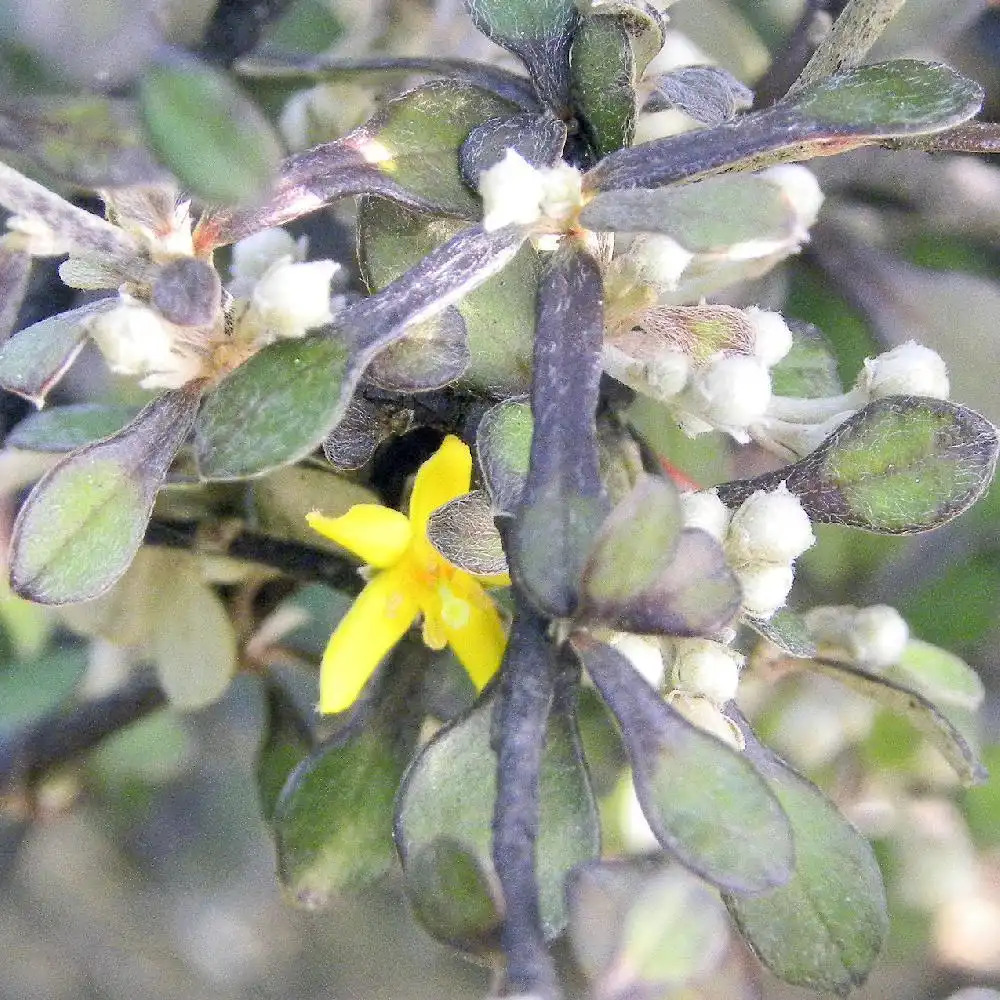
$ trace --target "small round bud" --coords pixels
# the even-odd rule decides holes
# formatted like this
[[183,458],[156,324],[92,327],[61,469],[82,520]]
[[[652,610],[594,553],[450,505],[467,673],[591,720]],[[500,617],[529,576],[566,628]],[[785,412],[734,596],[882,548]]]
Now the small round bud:
[[332,319],[330,296],[330,280],[339,267],[334,261],[325,260],[297,263],[284,259],[272,265],[254,287],[250,299],[251,322],[265,329],[267,335],[277,338],[293,338],[303,336],[307,330],[323,325]]
[[867,390],[872,400],[892,395],[913,395],[944,399],[948,398],[950,387],[945,363],[935,351],[911,341],[871,359],[866,360],[863,372],[859,375],[858,386]]
[[653,688],[658,690],[663,683],[665,670],[662,652],[658,642],[653,639],[629,633],[616,633],[609,640],[609,645],[626,658],[632,666]]
[[778,186],[791,203],[795,211],[799,225],[805,231],[814,224],[824,200],[824,195],[813,173],[806,167],[796,164],[783,164],[772,167],[760,172],[760,177]]
[[783,484],[771,492],[759,490],[750,495],[733,514],[725,541],[726,554],[735,564],[772,563],[791,563],[816,542],[809,518],[797,497]]
[[691,695],[703,696],[719,707],[736,697],[743,657],[728,647],[708,639],[691,638],[674,640],[675,653],[672,671],[672,680],[675,687]]
[[890,667],[899,661],[909,641],[909,627],[897,610],[887,605],[875,605],[858,610],[855,616],[852,640],[852,650],[857,661],[871,668],[882,669]]
[[753,353],[769,368],[776,364],[785,357],[791,348],[793,340],[791,331],[784,319],[779,313],[760,309],[755,306],[743,310],[743,314],[750,322],[754,330]]
[[794,580],[794,572],[790,564],[770,564],[762,563],[735,569],[742,591],[742,608],[748,614],[754,617],[766,619],[785,604]]
[[636,268],[641,280],[669,291],[675,290],[682,275],[695,256],[671,237],[660,234],[643,234],[635,238],[629,247],[627,254]]
[[272,266],[283,260],[298,261],[302,259],[302,246],[284,228],[269,228],[233,243],[230,270],[233,280],[230,290],[234,297],[243,297],[249,295],[252,288]]
[[731,511],[719,498],[715,490],[680,493],[680,502],[684,527],[701,529],[721,542],[725,538],[731,517]]
[[483,203],[483,228],[487,231],[493,231],[508,225],[530,225],[539,220],[542,214],[542,202],[546,192],[542,174],[513,149],[507,149],[503,159],[481,173],[478,187]]
[[694,726],[712,735],[736,749],[742,751],[745,747],[745,741],[742,733],[733,721],[726,716],[715,704],[703,697],[689,694],[679,690],[673,690],[667,697],[667,703]]
[[704,369],[697,372],[683,398],[683,404],[692,414],[719,429],[729,433],[738,441],[747,442],[747,427],[764,415],[771,398],[770,376],[766,368],[758,359],[740,355],[720,357]]

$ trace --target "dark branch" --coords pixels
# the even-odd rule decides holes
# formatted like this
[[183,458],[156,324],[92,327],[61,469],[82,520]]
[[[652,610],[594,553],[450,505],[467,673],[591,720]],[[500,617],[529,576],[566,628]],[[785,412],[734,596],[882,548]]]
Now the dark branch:
[[775,54],[768,69],[753,87],[755,96],[754,109],[767,108],[783,97],[804,68],[829,29],[838,10],[830,9],[844,6],[831,0],[808,0],[800,18],[781,51]]
[[937,134],[885,140],[882,144],[886,149],[910,149],[928,152],[948,152],[994,154],[1000,153],[1000,123],[974,121]]
[[256,47],[266,27],[283,15],[291,5],[291,0],[219,0],[206,28],[202,53],[207,60],[226,67],[243,55]]

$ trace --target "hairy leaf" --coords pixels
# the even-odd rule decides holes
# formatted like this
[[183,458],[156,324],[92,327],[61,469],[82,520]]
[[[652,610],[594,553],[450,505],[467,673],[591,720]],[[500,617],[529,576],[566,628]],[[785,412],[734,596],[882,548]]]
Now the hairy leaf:
[[734,508],[756,490],[772,490],[784,481],[814,521],[850,525],[881,533],[898,534],[930,530],[958,516],[980,498],[991,481],[1000,448],[996,428],[980,414],[948,401],[897,395],[874,401],[838,427],[817,449],[798,462],[768,475],[720,485],[719,497]]
[[743,723],[748,756],[778,798],[792,826],[796,862],[794,875],[787,884],[757,896],[724,895],[738,928],[756,954],[781,980],[812,989],[844,995],[864,981],[881,948],[888,930],[888,917],[880,870],[869,844],[820,791],[758,742]]
[[520,399],[508,399],[494,406],[484,414],[477,430],[476,446],[478,462],[482,471],[484,484],[490,496],[494,513],[512,515],[521,501],[528,475],[533,424],[530,405]]
[[454,498],[432,514],[427,527],[427,538],[440,554],[452,564],[472,574],[482,576],[496,576],[507,572],[507,564],[499,533],[494,523],[494,514],[490,497],[485,491],[474,491]]
[[702,125],[712,127],[733,120],[738,112],[748,110],[753,104],[753,92],[727,71],[714,66],[689,66],[656,77],[656,88],[647,100],[643,110],[651,112],[674,108],[682,111]]
[[810,635],[802,616],[786,608],[781,608],[766,620],[744,616],[743,622],[756,633],[770,642],[787,655],[798,658],[811,658],[817,656],[817,645]]
[[162,485],[175,454],[189,432],[198,406],[201,384],[194,382],[181,389],[166,393],[147,405],[131,424],[108,439],[67,455],[41,479],[19,512],[12,534],[10,567],[12,587],[20,594],[39,603],[58,604],[87,600],[102,594],[126,571],[142,541],[157,490]]
[[794,863],[789,824],[772,792],[742,754],[694,726],[669,706],[620,653],[582,633],[574,633],[571,641],[600,694],[618,720],[631,762],[635,787],[646,818],[661,845],[689,869],[719,887],[741,893],[754,893],[789,881]]
[[558,162],[566,141],[567,131],[565,123],[547,114],[518,113],[513,115],[495,118],[483,123],[472,130],[460,149],[460,165],[463,178],[470,187],[477,189],[482,173],[503,159],[508,149],[512,149],[534,167],[549,167]]
[[418,392],[440,388],[459,379],[468,367],[469,357],[465,324],[459,311],[454,307],[450,307],[438,315],[408,327],[401,336],[376,356],[366,371],[366,380],[384,390],[398,392]]
[[357,392],[349,403],[341,420],[322,443],[324,455],[331,464],[339,469],[350,470],[361,468],[371,459],[382,439],[388,435],[389,429],[384,423],[377,407]]
[[115,434],[137,416],[137,407],[116,404],[80,403],[46,409],[29,415],[15,426],[5,439],[5,445],[27,451],[48,452],[68,452]]
[[784,357],[770,369],[773,395],[778,396],[789,396],[803,398],[816,398],[842,394],[843,388],[838,373],[837,360],[832,348],[820,330],[811,324],[793,319],[787,321],[793,335],[792,347]]

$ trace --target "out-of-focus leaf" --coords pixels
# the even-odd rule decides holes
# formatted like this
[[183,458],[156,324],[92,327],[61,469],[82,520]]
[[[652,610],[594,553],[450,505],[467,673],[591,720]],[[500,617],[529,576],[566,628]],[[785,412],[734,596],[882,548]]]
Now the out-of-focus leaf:
[[41,479],[19,512],[12,534],[10,566],[12,586],[18,594],[40,603],[60,604],[86,600],[100,595],[126,571],[141,543],[157,491],[162,484],[175,455],[191,428],[200,397],[201,383],[163,394],[145,407],[132,423],[108,439],[67,455]]
[[[487,887],[495,884],[491,848],[497,761],[490,742],[493,696],[480,700],[468,714],[440,730],[410,767],[398,794],[395,834],[396,844],[406,874],[413,860],[419,865],[427,865],[427,858],[447,859],[465,852],[463,867],[473,868],[463,886],[479,887],[475,896],[463,889],[455,906],[477,916],[467,929],[453,928],[451,942],[477,951],[485,947],[481,935],[493,928],[489,916],[492,903]],[[566,875],[575,864],[595,857],[600,847],[596,809],[582,757],[574,717],[557,711],[550,717],[540,776],[540,808],[537,860],[542,925],[547,939],[557,936],[564,927],[567,919],[563,887]],[[448,887],[440,870],[435,880],[425,875],[416,883],[408,874],[407,889],[423,888],[432,894]],[[432,898],[413,901],[417,912],[446,909],[445,903]],[[478,881],[471,876],[477,867],[479,872]]]
[[682,528],[677,491],[669,481],[648,475],[640,480],[631,493],[614,509],[601,528],[583,570],[579,614],[581,620],[597,622],[621,631],[675,635],[711,635],[728,624],[738,612],[741,596],[739,585],[727,564],[720,545],[707,532]]
[[902,655],[896,663],[881,673],[884,677],[919,693],[936,705],[972,710],[979,708],[984,698],[983,683],[978,674],[958,656],[931,644],[917,639],[910,639]]
[[785,242],[792,240],[801,224],[794,207],[780,187],[763,177],[751,175],[709,177],[697,184],[649,190],[641,189],[603,192],[590,201],[581,214],[581,224],[594,229],[636,232],[643,231],[665,233],[693,253],[723,252],[737,244],[750,241]]
[[111,187],[156,183],[169,179],[169,175],[153,158],[145,144],[145,137],[133,105],[127,102],[91,94],[82,96],[47,96],[9,100],[0,105],[0,145],[20,153],[59,178],[86,188]]
[[182,256],[166,262],[157,271],[151,290],[151,303],[168,321],[181,326],[199,327],[212,323],[219,314],[222,295],[222,288],[218,272],[210,263],[192,257]]
[[307,909],[320,909],[330,904],[339,891],[358,886],[383,874],[392,864],[392,839],[393,800],[403,770],[389,734],[381,727],[366,727],[350,738],[339,735],[304,759],[289,776],[275,806],[272,822],[276,840],[279,880],[290,902]]
[[948,719],[926,698],[916,691],[859,668],[828,660],[802,661],[804,666],[830,676],[904,718],[938,749],[966,787],[986,781],[987,775],[972,746]]
[[777,396],[788,396],[802,398],[814,398],[839,395],[843,390],[838,374],[837,359],[830,345],[819,329],[811,324],[791,319],[789,323],[793,336],[792,346],[786,356],[770,369],[773,394]]
[[0,667],[0,734],[16,730],[56,707],[71,695],[86,670],[88,657],[84,645],[53,650],[27,660],[9,660]]
[[0,346],[0,386],[25,398],[39,407],[43,405],[47,394],[66,372],[80,352],[86,339],[86,320],[113,307],[119,302],[116,297],[96,301],[40,321],[20,331]]
[[477,28],[493,41],[518,56],[528,68],[539,96],[551,109],[560,110],[565,106],[568,91],[569,57],[570,43],[580,19],[573,0],[465,0],[465,4]]
[[154,151],[186,187],[206,201],[227,204],[244,203],[261,195],[276,177],[281,159],[280,146],[275,133],[258,108],[219,70],[175,50],[163,50],[146,68],[138,84],[139,111]]
[[601,369],[601,347],[603,336],[602,284],[598,264],[583,248],[571,247],[548,261],[539,289],[532,395],[533,430],[528,480],[510,533],[508,551],[512,575],[539,610],[550,616],[566,617],[576,608],[580,575],[594,536],[605,514],[606,502],[599,476],[595,418]]
[[751,170],[777,163],[835,154],[895,137],[937,133],[968,120],[979,111],[983,95],[980,87],[944,65],[908,60],[900,60],[865,66],[831,77],[798,93],[793,103],[782,103],[723,125],[656,140],[610,154],[585,176],[585,185],[591,189],[653,188],[697,178],[724,170]]
[[891,396],[872,402],[838,427],[820,446],[802,460],[768,475],[721,485],[718,496],[733,508],[757,489],[772,490],[783,481],[798,498],[813,521],[850,525],[885,534],[902,534],[930,530],[958,516],[981,497],[992,479],[1000,444],[995,427],[978,413],[948,401],[910,396]]
[[528,475],[533,424],[530,405],[523,400],[509,399],[494,406],[484,414],[477,430],[476,446],[478,463],[482,471],[484,484],[490,495],[494,511],[499,514],[513,514],[521,500]]
[[742,618],[746,625],[788,655],[798,658],[811,658],[817,655],[817,647],[810,635],[802,616],[786,608],[781,608],[767,620],[746,617]]
[[339,339],[321,333],[301,339],[282,341],[264,348],[224,379],[206,398],[195,425],[195,444],[199,473],[205,479],[229,480],[257,476],[304,457],[321,443],[344,411],[360,373],[352,369],[347,349]]
[[548,114],[517,113],[513,115],[492,119],[472,129],[460,150],[460,164],[463,180],[474,189],[478,188],[481,173],[503,160],[507,149],[513,149],[528,163],[536,167],[550,167],[558,161],[566,141],[567,131],[564,123]]
[[27,288],[31,264],[31,256],[27,253],[19,250],[7,248],[0,243],[0,346],[7,340],[16,323]]
[[714,737],[696,728],[669,706],[620,653],[582,633],[575,633],[571,640],[595,686],[619,722],[632,765],[634,784],[647,821],[662,846],[692,871],[721,888],[742,893],[756,892],[788,882],[795,862],[789,825],[774,795],[744,756]]
[[574,952],[593,984],[593,995],[601,1000],[624,1000],[635,997],[652,998],[667,996],[694,979],[710,972],[723,956],[728,936],[724,912],[712,892],[682,869],[622,862],[588,864],[575,870],[567,887],[571,915],[570,936]]
[[723,68],[711,66],[690,66],[656,77],[656,88],[645,104],[644,110],[651,112],[674,108],[679,109],[704,126],[714,127],[733,120],[738,112],[748,110],[752,105],[754,96],[752,91]]
[[725,900],[739,929],[757,956],[779,977],[793,984],[844,995],[864,981],[880,951],[888,929],[888,915],[880,870],[869,844],[816,787],[756,741],[744,722],[742,726],[747,745],[746,753],[777,797],[792,826],[796,862],[794,874],[787,884],[757,896],[724,895]]
[[[538,277],[537,253],[526,244],[501,270],[455,303],[464,321],[469,360],[462,382],[474,388],[505,396],[526,391],[529,386]],[[460,222],[415,213],[384,200],[372,199],[364,202],[359,219],[359,239],[363,274],[372,291],[381,289],[404,274],[444,242],[462,232]]]
[[381,389],[397,392],[417,392],[439,388],[459,379],[468,367],[469,355],[465,325],[460,312],[453,306],[443,312],[420,323],[409,326],[400,338],[378,354],[366,370],[366,379]]
[[42,452],[68,452],[107,437],[119,431],[137,415],[136,407],[115,404],[81,403],[51,408],[31,414],[15,426],[5,440],[5,445],[23,450]]
[[498,530],[495,525],[491,499],[485,491],[474,491],[455,498],[436,510],[431,516],[427,528],[427,539],[450,563],[472,574],[482,576],[495,576],[507,572],[507,564]]
[[293,701],[284,691],[278,681],[269,679],[264,689],[265,707],[264,733],[258,750],[255,777],[263,817],[268,823],[272,820],[280,794],[290,774],[315,748],[310,728]]

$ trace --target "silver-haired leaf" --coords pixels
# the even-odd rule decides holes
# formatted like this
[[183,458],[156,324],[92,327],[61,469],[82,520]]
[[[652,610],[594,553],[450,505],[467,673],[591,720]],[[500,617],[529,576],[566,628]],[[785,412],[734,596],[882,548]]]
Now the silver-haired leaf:
[[689,66],[658,76],[655,81],[655,89],[646,102],[644,110],[650,113],[676,107],[703,126],[713,127],[733,120],[738,112],[747,110],[753,105],[754,93],[726,70],[711,66]]
[[190,383],[181,389],[165,393],[146,406],[130,424],[111,437],[66,456],[39,481],[19,512],[12,532],[10,566],[12,588],[21,595],[39,603],[60,604],[86,600],[99,596],[124,574],[141,544],[156,494],[192,425],[202,391],[201,383]]
[[512,149],[535,168],[554,166],[559,160],[567,137],[566,124],[549,114],[518,113],[513,115],[496,117],[472,129],[460,150],[460,166],[463,178],[470,187],[477,190],[482,173],[502,160],[508,149]]
[[362,468],[372,457],[379,444],[389,431],[380,418],[380,412],[376,406],[359,393],[355,393],[347,407],[342,419],[322,443],[325,458],[338,469],[351,470]]
[[449,307],[438,315],[407,327],[403,335],[378,354],[366,370],[366,380],[381,389],[396,392],[420,392],[440,388],[461,378],[470,363],[465,324],[460,312],[454,307]]
[[476,576],[496,576],[507,572],[507,564],[500,535],[494,523],[494,514],[490,497],[485,491],[474,491],[455,498],[432,513],[427,528],[427,537],[436,550],[452,564]]

